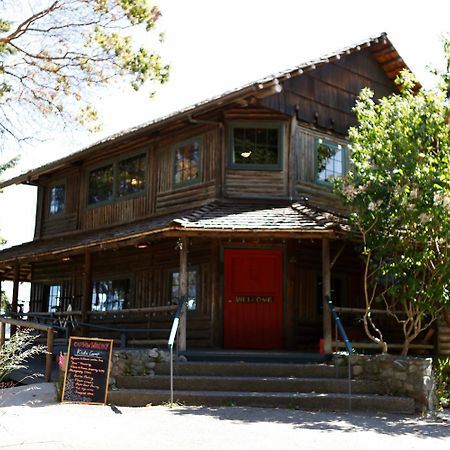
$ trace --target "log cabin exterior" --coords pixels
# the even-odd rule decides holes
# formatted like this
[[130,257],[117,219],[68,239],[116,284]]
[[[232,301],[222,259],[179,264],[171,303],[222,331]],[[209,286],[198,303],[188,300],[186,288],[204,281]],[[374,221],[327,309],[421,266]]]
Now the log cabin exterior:
[[[171,317],[150,312],[172,306],[181,292],[187,296],[184,339],[188,348],[292,349],[317,352],[320,338],[326,337],[326,351],[330,351],[331,321],[322,307],[322,296],[331,294],[337,305],[357,308],[363,305],[361,267],[354,246],[343,238],[348,230],[344,210],[330,190],[330,177],[343,175],[349,161],[346,132],[356,121],[352,108],[362,87],[370,86],[378,99],[395,91],[394,78],[406,65],[385,34],[248,85],[182,111],[109,138],[83,150],[3,183],[2,187],[22,183],[38,186],[38,195],[34,241],[0,251],[0,279],[32,282],[30,311],[43,312],[72,309],[80,312],[83,322],[95,326],[87,331],[95,335],[112,333],[100,326],[150,328],[149,333],[130,333],[130,341],[158,338],[156,328],[167,328]],[[350,322],[346,324],[352,338],[363,334],[359,326]],[[13,310],[17,308],[17,292],[13,301]]]

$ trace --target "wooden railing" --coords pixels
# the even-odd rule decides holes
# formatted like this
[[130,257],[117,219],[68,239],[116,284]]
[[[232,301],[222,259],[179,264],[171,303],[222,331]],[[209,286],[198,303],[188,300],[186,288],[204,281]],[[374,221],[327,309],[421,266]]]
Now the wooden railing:
[[41,331],[45,331],[47,333],[46,350],[45,380],[45,381],[50,383],[51,377],[53,347],[54,330],[52,326],[29,321],[27,320],[21,320],[10,318],[0,317],[0,348],[2,348],[5,343],[6,331],[6,324],[13,326],[25,328],[29,328]]

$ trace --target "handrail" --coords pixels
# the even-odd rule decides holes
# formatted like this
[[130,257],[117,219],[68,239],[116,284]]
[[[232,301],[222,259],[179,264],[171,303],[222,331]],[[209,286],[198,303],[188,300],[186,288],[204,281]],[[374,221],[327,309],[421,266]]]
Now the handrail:
[[179,321],[183,306],[186,301],[186,297],[184,296],[179,299],[179,300],[172,326],[168,342],[168,345],[170,353],[170,403],[173,404],[173,347],[177,333],[179,325]]
[[[352,398],[351,377],[352,373],[351,366],[351,355],[354,351],[343,326],[330,297],[325,295],[325,302],[330,310],[331,313],[337,328],[338,328],[348,353],[348,385],[349,407],[350,412],[352,408]],[[337,330],[336,332],[336,342],[337,340]]]
[[342,338],[344,342],[349,355],[353,353],[354,351],[352,346],[348,338],[344,328],[340,319],[332,302],[330,297],[326,295],[325,299],[336,325],[338,328]]

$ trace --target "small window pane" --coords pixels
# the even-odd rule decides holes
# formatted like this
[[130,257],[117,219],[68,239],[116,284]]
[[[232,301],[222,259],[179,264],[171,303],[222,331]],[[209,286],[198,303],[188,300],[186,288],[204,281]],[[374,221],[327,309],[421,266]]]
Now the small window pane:
[[54,215],[62,213],[64,211],[65,201],[65,185],[59,185],[57,186],[52,186],[50,189],[50,204],[49,209],[50,215]]
[[317,146],[317,180],[325,182],[329,182],[333,179],[342,177],[344,173],[344,152],[343,147],[330,143],[319,142]]
[[89,173],[88,190],[88,203],[92,204],[104,202],[112,200],[113,196],[113,185],[114,175],[113,164],[97,169],[93,170]]
[[50,285],[48,288],[48,311],[51,312],[56,312],[58,311],[60,306],[61,292],[61,285]]
[[126,309],[128,306],[128,299],[130,291],[130,279],[119,279],[117,280],[108,280],[96,281],[93,283],[92,298],[92,311],[105,311]]
[[146,159],[144,154],[143,154],[118,162],[118,192],[119,196],[124,196],[142,192],[145,188],[145,163]]
[[198,179],[200,175],[200,164],[201,146],[199,141],[194,141],[177,147],[175,151],[175,166],[174,175],[175,185],[183,184],[185,183],[194,181]]
[[280,140],[278,128],[252,127],[235,127],[233,130],[233,159],[235,164],[250,165],[278,165],[279,161],[279,148]]
[[[187,310],[193,311],[197,309],[198,287],[198,270],[189,270],[187,274]],[[172,303],[177,303],[179,298],[179,287],[180,289],[179,280],[179,272],[171,272],[171,281]]]

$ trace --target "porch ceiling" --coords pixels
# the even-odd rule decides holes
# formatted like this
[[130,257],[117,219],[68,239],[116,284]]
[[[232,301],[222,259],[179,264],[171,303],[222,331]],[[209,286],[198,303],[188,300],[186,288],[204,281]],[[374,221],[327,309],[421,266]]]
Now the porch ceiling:
[[14,265],[21,264],[20,277],[22,281],[31,279],[31,263],[44,259],[52,259],[81,254],[87,251],[97,251],[114,248],[130,246],[157,238],[191,236],[202,237],[237,237],[246,236],[282,238],[305,238],[334,237],[349,230],[345,217],[303,203],[267,202],[230,200],[228,201],[217,201],[195,209],[108,228],[92,231],[79,232],[54,238],[36,240],[0,251],[0,279],[7,280],[13,279]]

